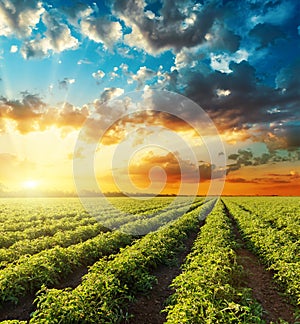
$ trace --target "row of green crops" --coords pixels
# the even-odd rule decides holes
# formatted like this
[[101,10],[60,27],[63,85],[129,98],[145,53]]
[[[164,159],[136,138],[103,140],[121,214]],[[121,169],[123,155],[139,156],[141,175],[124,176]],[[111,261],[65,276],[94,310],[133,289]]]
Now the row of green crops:
[[[154,204],[152,202],[152,209],[149,204],[147,208],[143,207],[138,214],[136,208],[132,209],[128,208],[127,213],[121,212],[113,217],[103,214],[96,218],[99,222],[108,228],[113,229],[119,229],[125,232],[135,233],[133,232],[135,231],[139,234],[138,230],[135,230],[139,227],[141,231],[145,232],[153,231],[157,229],[157,221],[163,214],[165,215],[169,214],[175,210],[180,209],[179,215],[182,214],[182,211],[187,209],[192,203],[195,205],[199,205],[203,199],[197,199],[194,203],[189,199],[183,198],[175,204],[171,204],[163,208],[162,203],[157,203],[161,200],[158,197],[159,201]],[[148,229],[142,230],[143,224],[146,224],[149,220],[154,224],[153,226],[148,225]],[[130,227],[128,229],[126,225],[130,223]],[[170,197],[166,199],[170,202]],[[174,215],[173,219],[177,217]],[[150,220],[153,217],[153,221]],[[172,220],[172,217],[169,218]]]
[[152,217],[142,218],[136,220],[132,222],[129,222],[119,228],[121,231],[126,233],[130,233],[134,235],[138,235],[141,233],[146,233],[157,230],[160,227],[176,219],[182,215],[189,210],[192,210],[201,206],[203,202],[202,201],[196,202],[192,205],[186,204],[182,207],[180,206],[174,207],[156,215]]
[[168,324],[189,323],[264,323],[261,319],[262,307],[252,299],[251,292],[248,288],[244,288],[240,285],[242,269],[237,263],[235,250],[236,244],[234,240],[230,221],[226,215],[222,203],[220,201],[209,215],[194,244],[192,251],[188,256],[183,268],[183,272],[173,280],[172,286],[176,291],[169,299],[169,304],[166,308]]
[[[0,199],[0,207],[5,201],[9,206],[4,205],[0,211],[0,219],[4,220],[0,224],[0,248],[7,248],[19,241],[26,240],[32,240],[47,236],[49,237],[54,235],[58,232],[70,231],[80,226],[95,224],[97,221],[110,229],[114,229],[126,223],[131,222],[140,218],[152,217],[158,215],[175,207],[167,205],[172,202],[171,198],[160,198],[149,201],[142,205],[141,203],[134,207],[132,200],[123,198],[111,198],[112,205],[103,204],[104,198],[91,198],[86,202],[93,214],[94,215],[88,215],[77,202],[70,198],[74,205],[70,204],[69,199],[61,199],[61,206],[52,205],[52,200],[46,202],[45,206],[35,206],[39,200],[30,200],[33,204],[32,208],[25,199],[16,201],[16,206],[10,200],[8,204],[6,199]],[[176,207],[180,207],[189,203],[184,199],[177,203]],[[121,211],[127,209],[126,213]],[[140,208],[140,213],[138,207]]]
[[[289,229],[285,226],[280,229],[271,226],[269,220],[266,215],[257,209],[258,214],[247,211],[236,204],[234,200],[230,199],[224,199],[225,203],[231,214],[235,218],[244,238],[248,243],[250,249],[261,258],[268,267],[274,271],[274,277],[285,290],[288,296],[290,296],[293,302],[300,305],[300,236],[297,241],[289,233]],[[284,217],[284,212],[282,209],[281,213],[269,213],[269,217],[273,219]],[[293,215],[294,220],[298,218],[299,212]]]
[[[6,267],[0,271],[0,300],[3,302],[8,301],[17,302],[21,296],[37,291],[43,284],[53,285],[57,283],[81,265],[90,265],[101,257],[117,251],[119,247],[129,244],[133,238],[119,231],[112,233],[100,234],[83,242],[71,245],[67,247],[56,246],[52,248],[43,250],[33,255],[28,254],[24,255],[12,263],[6,264]],[[155,217],[151,223],[152,228],[147,227],[147,231],[153,229],[154,224],[156,229],[164,224],[166,214],[172,221],[175,216],[171,211],[166,211]],[[134,227],[130,228],[137,233],[145,229],[144,223],[134,223]],[[50,238],[43,237],[39,240],[44,243],[56,239],[57,234]],[[196,202],[191,207],[192,209],[198,207],[202,202]],[[93,225],[99,230],[103,230],[100,225]],[[68,240],[68,236],[64,235],[61,240]],[[22,240],[17,246],[22,246]],[[32,251],[38,247],[32,246]],[[24,245],[23,253],[26,249],[26,245]],[[182,212],[182,208],[176,211]],[[8,254],[10,249],[6,249]],[[67,232],[62,233],[67,234]]]
[[0,232],[0,248],[7,248],[17,242],[23,240],[27,239],[32,240],[40,237],[51,236],[58,232],[62,231],[66,231],[73,230],[80,226],[90,225],[96,223],[95,219],[89,216],[81,217],[83,216],[79,216],[75,218],[64,218],[52,223],[50,219],[48,222],[44,222],[40,225],[29,227],[23,230],[17,231],[8,231]]
[[250,212],[258,217],[262,219],[272,227],[280,230],[284,230],[284,235],[290,236],[291,240],[295,241],[299,240],[300,236],[300,199],[293,197],[261,197],[257,198],[253,197],[247,197],[246,199],[241,197],[236,197],[233,201],[245,210]]
[[43,284],[52,285],[57,283],[64,278],[80,265],[90,265],[101,257],[117,252],[119,248],[128,244],[132,241],[131,237],[120,232],[109,233],[102,233],[95,237],[84,242],[65,248],[59,247],[55,247],[51,249],[45,250],[32,256],[23,256],[15,263],[10,264],[4,269],[0,271],[0,302],[12,302],[17,303],[20,297],[29,293],[33,293],[40,289]]
[[175,253],[182,245],[189,232],[198,228],[200,206],[167,226],[162,228],[158,231],[147,235],[131,246],[125,248],[118,254],[113,256],[108,260],[101,260],[92,266],[80,285],[73,290],[67,289],[62,290],[52,289],[44,289],[38,297],[38,307],[31,320],[30,323],[117,323],[126,316],[126,308],[128,303],[132,302],[137,294],[149,290],[155,281],[155,277],[151,274],[151,270],[167,260],[173,257]]
[[[78,225],[76,228],[69,230],[60,230],[52,236],[40,236],[34,239],[27,239],[19,240],[7,248],[0,248],[0,265],[2,269],[11,262],[16,260],[21,256],[25,254],[32,255],[46,249],[52,248],[56,246],[66,247],[84,241],[97,235],[101,232],[105,231],[108,229],[98,223],[90,225],[82,225],[82,226],[75,222],[67,221],[63,219],[60,222],[64,221],[68,229],[68,224],[72,223],[72,226]],[[140,215],[135,214],[128,216],[124,214],[119,217],[114,217],[108,213],[105,217],[111,219],[108,222],[109,228],[115,227],[120,224],[127,224],[121,227],[121,231],[133,234],[146,233],[157,229],[162,225],[174,219],[183,212],[188,207],[189,203],[185,202],[176,205],[177,208],[171,207],[166,208],[164,212],[158,213],[157,211],[147,210],[148,216],[145,211]],[[202,203],[200,202],[195,202],[191,208],[195,208]],[[95,219],[91,218],[90,222],[95,222]],[[101,224],[107,224],[107,222],[101,222]],[[57,228],[57,226],[52,226],[52,228]],[[36,233],[39,230],[35,228]],[[43,228],[47,228],[45,224]]]
[[0,267],[2,268],[6,266],[11,262],[16,260],[25,254],[32,255],[47,249],[52,248],[56,246],[67,247],[71,245],[79,243],[88,239],[96,236],[102,232],[107,231],[101,224],[95,223],[97,224],[79,226],[76,228],[71,230],[61,231],[56,232],[53,236],[42,236],[32,240],[26,239],[18,241],[9,247],[7,248],[0,248]]

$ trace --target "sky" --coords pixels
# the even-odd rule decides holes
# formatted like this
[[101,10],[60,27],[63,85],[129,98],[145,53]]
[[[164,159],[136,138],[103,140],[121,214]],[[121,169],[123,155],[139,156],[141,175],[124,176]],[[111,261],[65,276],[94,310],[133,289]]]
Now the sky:
[[98,192],[125,192],[177,194],[206,194],[210,192],[227,195],[300,195],[300,2],[295,0],[260,1],[250,0],[212,0],[208,1],[170,0],[66,1],[0,0],[0,196],[36,195],[45,196],[91,195]]

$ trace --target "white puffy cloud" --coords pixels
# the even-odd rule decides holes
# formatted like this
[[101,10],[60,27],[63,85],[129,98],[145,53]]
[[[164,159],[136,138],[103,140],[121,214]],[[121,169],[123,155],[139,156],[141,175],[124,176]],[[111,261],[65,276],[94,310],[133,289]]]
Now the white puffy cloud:
[[10,49],[11,54],[12,53],[16,53],[18,50],[18,46],[16,45],[12,45]]
[[29,0],[25,1],[19,0],[7,0],[0,2],[0,36],[8,36],[15,35],[20,38],[30,36],[34,27],[39,23],[41,15],[43,14],[45,10],[42,5],[42,2],[34,0]]
[[240,50],[238,51],[232,55],[230,55],[226,53],[221,54],[217,54],[211,53],[210,56],[211,62],[211,66],[214,70],[219,71],[223,73],[231,73],[232,71],[230,68],[230,63],[232,62],[239,63],[243,61],[248,59],[249,53],[244,50]]
[[78,65],[87,64],[91,64],[93,63],[89,60],[85,59],[80,59],[77,63]]
[[101,80],[105,75],[105,72],[101,70],[99,70],[93,73],[92,74],[93,78],[97,80]]
[[80,22],[82,34],[95,42],[104,44],[107,48],[111,49],[116,42],[122,37],[122,27],[120,23],[115,21],[112,21],[106,17],[88,17],[84,19]]
[[43,21],[47,29],[45,33],[46,38],[49,40],[50,48],[48,48],[56,52],[61,52],[67,49],[73,49],[77,48],[79,43],[77,39],[71,35],[70,29],[67,25],[62,22],[57,12],[53,10],[50,12],[46,12],[43,16]]
[[21,49],[22,56],[26,59],[35,58],[41,58],[49,55],[50,52],[59,53],[66,50],[72,49],[76,49],[79,45],[79,41],[71,35],[71,30],[66,24],[62,23],[60,16],[56,10],[52,10],[49,12],[45,12],[42,19],[47,29],[45,32],[43,37],[39,36],[29,41],[25,41]]
[[109,88],[105,88],[103,92],[101,93],[100,100],[101,103],[108,101],[121,95],[124,93],[124,89],[115,87],[111,87]]
[[293,13],[297,10],[296,5],[297,1],[293,2],[294,1],[276,1],[273,3],[267,2],[265,7],[261,6],[260,9],[261,12],[259,12],[251,18],[251,21],[254,25],[260,23],[269,23],[275,25],[279,25],[287,21],[288,21]]
[[231,94],[231,91],[228,89],[224,90],[226,89],[218,89],[217,88],[216,93],[218,97],[227,96]]
[[63,6],[61,9],[61,10],[67,17],[69,22],[74,25],[77,25],[79,20],[83,18],[87,17],[92,14],[94,10],[87,4],[80,2],[76,2],[78,3],[72,3],[72,5],[67,7],[68,6]]
[[22,46],[20,51],[24,59],[37,58],[42,58],[48,56],[48,51],[50,47],[49,40],[45,38],[44,38],[36,37],[38,38],[28,41],[26,41]]
[[[151,79],[157,75],[157,73],[151,69],[147,68],[146,66],[142,66],[137,72],[137,73],[132,75],[132,80],[136,81],[138,83],[137,88],[138,89],[142,89],[140,88],[144,85],[145,81]],[[130,81],[129,82],[130,84]]]

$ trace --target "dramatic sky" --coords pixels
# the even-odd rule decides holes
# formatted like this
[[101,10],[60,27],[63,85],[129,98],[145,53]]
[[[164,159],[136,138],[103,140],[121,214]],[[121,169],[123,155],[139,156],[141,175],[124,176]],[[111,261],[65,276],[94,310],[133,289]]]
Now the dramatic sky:
[[[182,181],[190,184],[199,183],[192,170],[200,172],[199,194],[207,191],[211,178],[221,182],[226,172],[225,194],[256,194],[300,195],[300,3],[296,0],[219,0],[201,1],[179,0],[54,1],[18,0],[0,0],[0,195],[61,195],[75,192],[73,173],[73,159],[84,161],[90,153],[94,156],[96,178],[102,191],[136,191],[151,192],[159,190],[166,193],[177,193]],[[226,165],[223,169],[210,159],[201,134],[178,117],[180,108],[174,106],[174,115],[157,111],[155,91],[165,90],[185,96],[204,109],[216,127],[225,148]],[[190,147],[199,149],[196,160],[191,159],[181,144],[176,144],[177,135]],[[80,148],[74,151],[80,132],[86,149]],[[94,153],[92,144],[109,127]],[[201,125],[201,116],[194,113],[187,117]],[[139,91],[138,105],[134,101],[133,91]],[[87,193],[96,189],[88,186],[88,178],[85,189]],[[130,177],[122,179],[126,168]],[[202,125],[202,132],[207,131],[208,125]],[[113,158],[117,150],[120,157]],[[129,107],[130,114],[123,116]],[[213,138],[210,145],[214,146],[214,134]]]

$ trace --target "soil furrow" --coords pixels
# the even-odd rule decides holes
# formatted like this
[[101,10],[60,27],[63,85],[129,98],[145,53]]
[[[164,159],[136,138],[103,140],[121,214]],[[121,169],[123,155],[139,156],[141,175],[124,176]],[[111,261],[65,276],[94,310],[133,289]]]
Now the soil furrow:
[[241,234],[238,228],[237,223],[232,215],[223,201],[226,213],[232,222],[235,238],[240,247],[236,251],[239,264],[243,267],[244,271],[243,283],[245,287],[251,288],[253,297],[262,305],[264,312],[263,319],[268,323],[279,323],[281,318],[289,323],[294,323],[295,319],[293,313],[293,308],[279,292],[278,287],[273,280],[273,275],[271,271],[266,270],[265,266],[261,263],[258,257],[246,248],[246,243]]
[[[0,314],[0,321],[7,320],[30,320],[30,315],[35,309],[34,301],[36,295],[32,294],[21,298],[17,306],[11,303],[6,303],[1,305]],[[87,266],[83,266],[78,268],[65,279],[60,283],[54,286],[54,288],[61,289],[68,287],[75,288],[81,283],[81,279],[87,272]]]
[[123,320],[122,324],[163,324],[166,320],[166,313],[160,312],[164,309],[166,300],[174,291],[169,287],[173,279],[181,273],[181,264],[183,264],[186,257],[190,252],[198,233],[191,233],[185,243],[185,249],[178,254],[176,265],[161,265],[151,273],[157,277],[157,284],[153,288],[149,294],[140,296],[137,299],[128,309],[128,313],[133,316],[127,320]]

